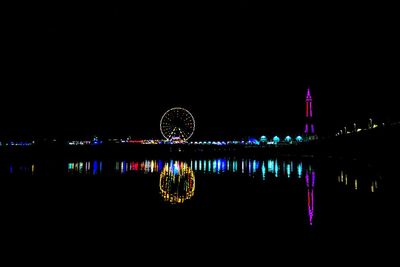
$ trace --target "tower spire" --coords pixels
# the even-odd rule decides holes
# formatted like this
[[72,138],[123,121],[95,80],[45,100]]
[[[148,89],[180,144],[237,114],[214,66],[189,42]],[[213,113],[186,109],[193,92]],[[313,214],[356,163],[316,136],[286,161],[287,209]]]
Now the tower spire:
[[314,139],[315,133],[313,118],[312,99],[310,88],[311,87],[308,87],[306,97],[306,119],[305,130],[304,132],[307,138],[309,139]]

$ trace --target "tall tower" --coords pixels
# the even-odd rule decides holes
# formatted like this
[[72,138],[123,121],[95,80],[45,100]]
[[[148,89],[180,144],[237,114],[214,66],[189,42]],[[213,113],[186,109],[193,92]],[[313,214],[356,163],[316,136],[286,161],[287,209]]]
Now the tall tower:
[[306,136],[313,136],[315,135],[315,131],[313,119],[312,100],[311,94],[310,92],[310,88],[308,88],[306,98],[306,119],[305,130],[304,132]]

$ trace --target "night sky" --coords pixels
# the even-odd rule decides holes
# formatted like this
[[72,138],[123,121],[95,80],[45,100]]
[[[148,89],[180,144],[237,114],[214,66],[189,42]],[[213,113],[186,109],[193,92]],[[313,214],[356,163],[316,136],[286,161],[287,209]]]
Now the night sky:
[[398,74],[398,21],[393,8],[372,6],[252,6],[243,2],[236,2],[226,6],[219,5],[131,6],[40,6],[9,8],[2,50],[1,111],[0,136],[59,136],[64,137],[97,134],[131,136],[137,138],[160,138],[159,121],[164,111],[175,106],[181,106],[190,110],[196,118],[197,130],[193,137],[217,139],[265,135],[301,133],[304,123],[304,100],[307,87],[311,86],[317,123],[316,130],[321,134],[332,134],[336,128],[354,120],[365,120],[369,117],[385,120],[399,120],[396,94],[399,87]]

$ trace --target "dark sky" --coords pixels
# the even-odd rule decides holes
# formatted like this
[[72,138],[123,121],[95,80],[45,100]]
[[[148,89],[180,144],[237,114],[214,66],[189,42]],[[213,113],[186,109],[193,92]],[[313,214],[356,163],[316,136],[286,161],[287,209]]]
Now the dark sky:
[[393,8],[374,6],[333,6],[275,5],[253,6],[244,2],[235,2],[228,5],[177,5],[118,6],[114,5],[72,6],[38,6],[9,8],[2,50],[2,74],[1,87],[2,95],[0,135],[38,136],[49,135],[71,136],[85,134],[112,134],[130,135],[140,138],[161,137],[158,126],[163,112],[174,106],[182,106],[192,111],[197,123],[196,138],[217,138],[267,135],[300,132],[304,123],[304,99],[307,87],[311,85],[317,122],[317,130],[321,133],[332,133],[334,129],[354,119],[365,120],[370,116],[383,119],[398,119],[397,99],[399,62],[397,32],[396,26],[399,22]]

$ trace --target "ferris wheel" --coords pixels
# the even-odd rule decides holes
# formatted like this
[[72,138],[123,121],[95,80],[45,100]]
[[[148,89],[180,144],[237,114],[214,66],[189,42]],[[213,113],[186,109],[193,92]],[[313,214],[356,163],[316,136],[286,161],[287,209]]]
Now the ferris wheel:
[[183,108],[179,107],[174,107],[165,112],[162,117],[160,123],[160,130],[165,139],[172,141],[176,140],[177,141],[186,141],[193,135],[195,128],[195,121],[193,115],[187,110]]

